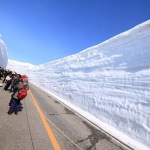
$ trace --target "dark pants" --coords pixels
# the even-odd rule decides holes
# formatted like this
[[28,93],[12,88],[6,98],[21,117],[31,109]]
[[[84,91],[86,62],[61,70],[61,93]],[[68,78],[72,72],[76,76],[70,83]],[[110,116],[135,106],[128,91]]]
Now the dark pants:
[[[21,104],[20,101],[22,101],[18,99],[14,99],[17,100],[17,104],[20,105]],[[11,102],[12,102],[14,98],[11,98],[10,103],[9,101],[9,106],[11,106]]]
[[10,105],[10,107],[8,113],[14,113],[12,112],[17,113],[19,110],[18,100],[13,98],[11,98]]
[[11,80],[9,80],[9,82],[8,80],[5,86],[4,89],[6,92],[11,84]]

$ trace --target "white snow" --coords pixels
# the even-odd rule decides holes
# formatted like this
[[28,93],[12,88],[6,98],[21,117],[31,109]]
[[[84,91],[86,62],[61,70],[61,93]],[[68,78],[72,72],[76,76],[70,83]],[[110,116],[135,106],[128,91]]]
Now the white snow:
[[0,67],[6,68],[8,60],[8,57],[7,50],[6,46],[4,42],[1,38],[1,34],[0,36]]
[[82,115],[90,120],[111,134],[136,150],[150,150],[150,20],[149,20],[141,24],[102,43],[84,50],[79,53],[61,59],[37,66],[25,63],[20,63],[9,59],[8,68],[22,74],[26,74],[29,76],[30,82],[50,93]]

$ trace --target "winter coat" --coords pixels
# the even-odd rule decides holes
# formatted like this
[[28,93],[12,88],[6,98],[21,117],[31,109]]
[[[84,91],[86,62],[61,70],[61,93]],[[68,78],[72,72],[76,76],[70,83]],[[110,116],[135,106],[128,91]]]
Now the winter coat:
[[27,91],[29,88],[29,87],[28,83],[21,81],[19,81],[17,85],[15,87],[14,91],[12,95],[12,98],[17,99],[18,99],[17,95],[19,94],[17,93],[21,90],[23,85],[22,85],[23,83]]

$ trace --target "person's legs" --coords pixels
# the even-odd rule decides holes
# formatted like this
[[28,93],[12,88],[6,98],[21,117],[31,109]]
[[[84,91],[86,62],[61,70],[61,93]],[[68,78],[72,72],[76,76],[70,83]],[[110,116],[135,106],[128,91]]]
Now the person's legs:
[[22,103],[20,101],[22,100],[17,100],[17,107],[18,111],[22,111],[23,107],[22,108]]
[[15,104],[14,113],[17,114],[18,114],[18,111],[21,111],[20,104],[20,100],[19,99],[15,99],[16,103]]
[[4,89],[6,92],[11,84],[11,81],[7,81],[6,85],[5,85]]
[[12,98],[10,102],[10,107],[8,113],[10,116],[14,111],[16,114],[17,110],[17,100]]

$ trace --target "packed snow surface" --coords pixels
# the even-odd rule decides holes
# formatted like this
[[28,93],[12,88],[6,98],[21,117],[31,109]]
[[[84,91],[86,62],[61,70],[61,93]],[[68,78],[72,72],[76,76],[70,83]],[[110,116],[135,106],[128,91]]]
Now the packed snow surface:
[[6,46],[4,42],[1,38],[1,34],[0,37],[0,67],[6,68],[8,60],[7,50]]
[[61,59],[37,66],[34,66],[30,64],[17,62],[12,60],[9,60],[8,68],[22,74],[26,74],[30,77],[30,82],[42,88],[46,91],[56,96],[59,100],[68,105],[75,110],[111,134],[135,149],[142,150],[150,149],[150,20],[149,20],[131,29],[97,45],[84,50],[79,53]]

